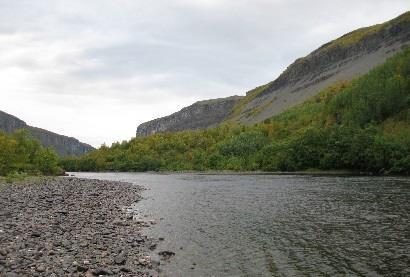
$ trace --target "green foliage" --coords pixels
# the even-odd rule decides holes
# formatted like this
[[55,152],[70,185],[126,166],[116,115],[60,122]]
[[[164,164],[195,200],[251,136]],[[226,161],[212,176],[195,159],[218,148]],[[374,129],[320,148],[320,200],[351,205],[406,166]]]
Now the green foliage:
[[373,121],[379,123],[383,122],[391,116],[409,107],[410,105],[410,59],[409,50],[406,50],[404,54],[389,60],[382,66],[371,71],[365,78],[361,78],[355,81],[340,94],[334,97],[329,105],[331,114],[338,118],[341,123],[350,124],[356,124],[363,126]]
[[[146,137],[138,137],[126,142],[113,144],[110,148],[105,146],[80,158],[65,158],[59,164],[68,171],[147,171],[168,170],[172,171],[203,170],[234,170],[238,171],[255,170],[275,171],[320,170],[349,170],[378,173],[410,174],[410,50],[407,49],[360,78],[350,82],[340,82],[328,88],[301,105],[289,109],[281,114],[254,126],[244,126],[227,123],[212,129],[164,134],[158,134]],[[256,89],[255,94],[261,92]]]
[[34,164],[34,167],[38,169],[42,174],[49,175],[54,175],[58,174],[61,170],[58,166],[58,157],[54,150],[52,150],[49,148],[41,148],[37,151],[36,155],[33,160]]
[[244,132],[227,140],[224,141],[217,145],[218,150],[221,155],[226,156],[235,156],[244,157],[249,156],[255,153],[261,149],[265,145],[266,141],[266,136],[261,132],[251,131],[249,132]]
[[21,130],[9,135],[0,132],[0,176],[11,176],[10,178],[23,174],[37,175],[41,174],[48,175],[54,175],[60,172],[61,170],[58,166],[58,158],[56,153],[52,150],[47,148],[43,148],[38,141],[33,139],[29,136],[28,132],[24,130]]

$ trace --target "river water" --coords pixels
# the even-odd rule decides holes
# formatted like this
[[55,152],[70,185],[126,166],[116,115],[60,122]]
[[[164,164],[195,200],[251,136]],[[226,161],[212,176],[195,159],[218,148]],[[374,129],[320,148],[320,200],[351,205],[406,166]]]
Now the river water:
[[162,276],[391,276],[410,276],[410,179],[395,177],[334,177],[251,175],[158,174],[140,173],[75,173],[79,177],[132,182],[145,187],[144,200],[135,205],[145,219],[155,219],[157,223],[144,231],[150,236],[163,239],[154,252],[169,250],[176,253],[170,262],[162,263]]

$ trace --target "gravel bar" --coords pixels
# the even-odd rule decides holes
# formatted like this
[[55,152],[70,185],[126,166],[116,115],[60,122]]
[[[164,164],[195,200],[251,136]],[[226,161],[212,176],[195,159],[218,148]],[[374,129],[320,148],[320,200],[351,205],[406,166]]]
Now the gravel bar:
[[126,208],[141,200],[141,192],[144,188],[127,183],[73,178],[58,177],[7,185],[0,192],[0,276],[99,276],[103,275],[120,276],[157,276],[160,261],[152,259],[148,254],[155,248],[158,241],[143,235],[141,230],[147,224],[134,219],[135,215]]

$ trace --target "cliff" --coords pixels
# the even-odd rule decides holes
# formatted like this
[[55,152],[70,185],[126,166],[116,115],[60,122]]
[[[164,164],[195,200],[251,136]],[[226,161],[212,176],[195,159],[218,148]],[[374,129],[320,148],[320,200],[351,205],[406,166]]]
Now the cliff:
[[184,108],[179,111],[168,116],[153,120],[139,125],[137,129],[137,136],[154,134],[160,132],[172,132],[186,130],[202,129],[214,126],[226,120],[232,109],[242,97],[236,96],[232,96],[232,97],[208,100],[197,102],[190,106]]
[[401,51],[410,44],[410,11],[388,22],[356,30],[326,44],[303,58],[298,59],[287,68],[276,80],[247,92],[245,97],[236,97],[228,104],[222,104],[215,108],[217,115],[213,114],[213,108],[200,107],[200,102],[169,116],[142,124],[138,127],[137,134],[142,135],[148,135],[158,132],[175,131],[205,128],[214,126],[224,121],[238,122],[244,124],[251,124],[260,122],[280,113],[286,109],[301,103],[329,86],[338,82],[351,80],[367,73],[375,67],[385,62],[388,58]]
[[95,149],[91,146],[81,142],[74,138],[61,135],[42,129],[30,126],[25,123],[25,122],[14,116],[6,113],[0,110],[0,130],[9,133],[19,129],[25,129],[29,131],[33,137],[39,140],[43,146],[53,148],[59,155],[64,156],[72,156],[70,155],[78,156],[93,150]]
[[372,68],[385,62],[386,59],[403,50],[410,43],[410,11],[388,22],[356,30],[324,45],[303,58],[298,59],[285,70],[276,80],[247,93],[246,97],[235,107],[230,119],[237,122],[248,123],[255,123],[271,117],[290,107],[303,102],[325,88],[337,82],[351,80],[369,72]]

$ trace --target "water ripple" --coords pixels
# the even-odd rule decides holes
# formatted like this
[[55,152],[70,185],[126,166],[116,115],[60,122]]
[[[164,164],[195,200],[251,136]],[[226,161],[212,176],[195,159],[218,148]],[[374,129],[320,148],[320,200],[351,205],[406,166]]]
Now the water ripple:
[[149,235],[165,238],[158,250],[170,250],[177,253],[172,262],[163,266],[163,276],[374,276],[409,276],[410,252],[409,214],[410,210],[410,180],[406,178],[356,177],[329,177],[249,175],[145,174],[88,174],[88,177],[127,181],[145,185],[150,189],[145,192],[146,200],[139,203],[137,208],[149,217],[154,219],[165,218],[149,230]]

